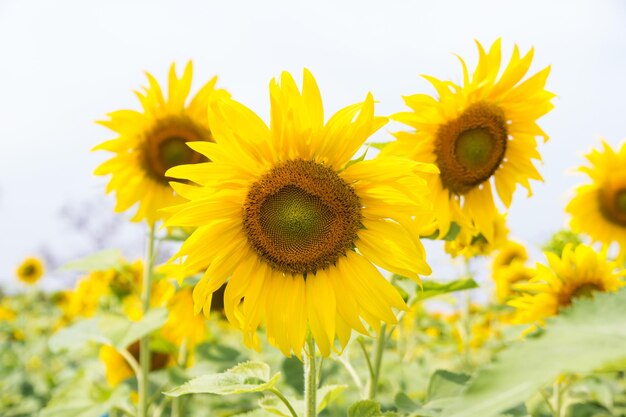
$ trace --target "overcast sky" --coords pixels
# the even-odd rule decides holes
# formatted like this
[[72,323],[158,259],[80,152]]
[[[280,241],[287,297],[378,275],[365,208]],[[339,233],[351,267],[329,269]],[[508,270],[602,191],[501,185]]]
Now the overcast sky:
[[[509,218],[513,236],[531,245],[539,245],[566,222],[563,210],[571,188],[583,178],[566,172],[582,162],[582,154],[598,144],[599,136],[616,145],[626,137],[626,3],[622,1],[501,1],[254,1],[50,1],[0,0],[0,285],[15,289],[13,269],[25,255],[43,253],[60,264],[97,247],[119,243],[130,257],[141,253],[141,225],[117,227],[111,212],[113,197],[103,197],[106,179],[92,176],[93,169],[107,157],[106,153],[90,154],[89,149],[112,134],[93,122],[114,109],[139,107],[131,91],[145,84],[144,69],[164,81],[170,63],[194,60],[194,88],[217,73],[220,86],[268,120],[268,81],[286,69],[299,78],[303,67],[310,68],[318,80],[328,115],[346,105],[362,100],[369,90],[379,102],[377,113],[388,114],[404,109],[400,95],[432,91],[419,73],[460,81],[462,74],[453,52],[462,55],[472,66],[476,61],[475,38],[486,44],[502,36],[505,56],[516,42],[524,52],[533,45],[536,49],[533,71],[553,65],[547,88],[556,93],[555,109],[540,122],[552,139],[540,149],[545,163],[541,170],[546,182],[534,184],[535,195],[529,200],[523,191],[517,191]],[[52,274],[46,288],[60,287],[64,277]],[[376,141],[389,140],[391,126],[377,134]],[[436,271],[446,260],[433,254],[430,259]]]

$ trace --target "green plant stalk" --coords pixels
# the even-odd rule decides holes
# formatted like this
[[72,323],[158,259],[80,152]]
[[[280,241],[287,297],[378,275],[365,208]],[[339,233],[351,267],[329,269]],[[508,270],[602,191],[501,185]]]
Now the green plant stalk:
[[268,391],[272,393],[283,402],[288,409],[292,417],[298,417],[298,415],[289,401],[279,390],[275,388],[272,388]]
[[[139,360],[141,372],[138,376],[138,391],[139,396],[138,403],[138,417],[147,417],[149,397],[149,378],[151,357],[149,343],[149,334],[140,339]],[[144,317],[150,307],[150,300],[154,255],[155,231],[155,225],[151,224],[149,230],[148,241],[142,283],[142,308]]]
[[[187,362],[187,351],[188,339],[184,338],[179,348],[178,355],[178,365],[182,368],[186,368]],[[171,417],[179,417],[183,415],[182,410],[182,405],[181,401],[182,401],[181,397],[176,397],[172,399],[171,413]]]
[[372,376],[370,380],[368,392],[368,400],[374,400],[376,396],[378,384],[382,362],[383,354],[386,338],[386,330],[387,328],[385,322],[381,326],[379,334],[376,342],[375,353],[374,359],[372,367]]
[[317,417],[316,392],[317,390],[315,342],[310,331],[308,331],[307,336],[306,343],[308,350],[303,356],[304,378],[304,389],[305,417]]

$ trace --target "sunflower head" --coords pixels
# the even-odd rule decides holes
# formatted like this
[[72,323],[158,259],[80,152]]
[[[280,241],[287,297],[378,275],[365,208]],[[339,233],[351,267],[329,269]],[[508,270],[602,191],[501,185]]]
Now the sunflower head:
[[487,256],[507,244],[508,240],[509,229],[506,224],[506,215],[499,214],[492,219],[494,233],[490,241],[481,233],[474,229],[468,227],[462,228],[456,238],[445,242],[444,246],[444,250],[454,258],[460,256],[469,259],[479,256]]
[[18,280],[28,285],[32,285],[39,281],[44,274],[44,267],[43,262],[39,258],[33,257],[28,257],[19,265],[16,271],[16,275]]
[[228,94],[223,90],[215,89],[216,77],[202,87],[194,97],[188,100],[192,78],[192,66],[190,61],[185,68],[182,77],[178,78],[174,65],[171,66],[168,83],[168,94],[165,98],[160,86],[153,76],[148,73],[149,86],[141,92],[135,92],[141,103],[142,111],[119,110],[109,114],[109,119],[99,123],[114,131],[118,136],[95,147],[94,150],[105,150],[115,153],[113,157],[99,166],[95,171],[95,175],[111,175],[106,191],[116,193],[117,201],[115,210],[122,213],[138,202],[139,206],[133,221],[148,220],[152,224],[164,215],[158,211],[165,207],[182,201],[168,184],[171,178],[164,174],[168,169],[183,164],[197,164],[209,162],[207,158],[191,149],[186,143],[201,141],[212,141],[212,134],[209,127],[207,114],[211,104],[216,98]]
[[598,252],[589,246],[581,244],[577,246],[567,245],[560,257],[550,252],[544,253],[548,261],[548,266],[538,264],[533,273],[533,277],[528,283],[512,286],[515,290],[523,292],[521,296],[512,300],[509,304],[517,308],[518,321],[527,323],[542,322],[545,317],[559,314],[562,309],[571,305],[577,298],[590,297],[597,292],[612,292],[616,291],[625,284],[621,279],[625,272],[615,261],[608,261],[606,251]]
[[479,59],[475,70],[470,74],[464,61],[460,58],[463,69],[463,83],[459,85],[451,81],[424,76],[437,90],[437,97],[421,94],[404,97],[411,111],[397,114],[392,117],[416,129],[412,132],[396,132],[397,141],[384,148],[383,153],[407,156],[419,161],[435,163],[441,172],[434,184],[434,200],[440,238],[446,235],[452,222],[475,229],[489,242],[494,238],[494,228],[491,220],[497,212],[494,196],[494,188],[506,208],[511,204],[513,193],[519,184],[531,192],[529,180],[542,180],[533,162],[541,159],[537,149],[537,137],[547,140],[547,136],[535,121],[553,108],[550,101],[554,95],[544,89],[549,67],[525,79],[533,58],[533,49],[521,57],[516,45],[508,63],[502,70],[500,40],[496,40],[487,53],[481,44],[477,42]]
[[496,298],[499,303],[504,303],[513,296],[520,295],[520,292],[514,290],[516,286],[522,283],[527,283],[534,275],[534,271],[526,266],[522,260],[515,260],[506,265],[501,265],[493,269],[492,277],[495,283],[496,294]]
[[185,277],[204,270],[204,275],[193,290],[195,312],[209,312],[213,293],[227,282],[223,296],[224,310],[228,320],[242,330],[246,345],[259,348],[257,329],[264,322],[268,340],[286,355],[301,355],[308,327],[322,353],[328,355],[338,339],[340,346],[345,346],[353,330],[367,333],[364,322],[377,329],[382,321],[395,322],[394,309],[407,308],[398,292],[383,277],[374,264],[393,272],[418,280],[418,274],[430,273],[421,243],[417,238],[422,230],[432,223],[432,210],[426,176],[438,173],[434,166],[396,157],[350,160],[367,138],[386,123],[386,119],[374,116],[374,100],[369,94],[363,102],[346,107],[325,121],[320,93],[314,77],[306,70],[301,90],[288,72],[270,83],[271,120],[268,126],[248,108],[230,99],[218,100],[209,116],[214,142],[191,142],[190,147],[212,161],[207,165],[174,167],[166,174],[198,185],[194,186],[177,184],[173,185],[188,202],[173,208],[165,225],[196,228],[171,261],[179,261],[179,275]]
[[595,241],[608,245],[612,243],[618,243],[622,257],[626,254],[626,142],[616,151],[610,145],[603,141],[601,150],[593,150],[586,155],[589,164],[578,169],[589,177],[589,182],[579,186],[575,189],[575,195],[566,207],[566,211],[571,215],[570,226],[574,232],[587,234]]
[[521,244],[512,240],[507,240],[499,249],[493,258],[492,269],[495,271],[500,268],[508,266],[516,262],[525,262],[528,258],[528,254],[526,248]]

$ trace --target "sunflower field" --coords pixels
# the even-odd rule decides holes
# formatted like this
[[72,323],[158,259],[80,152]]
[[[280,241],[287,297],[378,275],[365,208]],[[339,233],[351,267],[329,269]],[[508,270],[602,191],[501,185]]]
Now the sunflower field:
[[[187,59],[151,69],[140,86],[122,85],[111,93],[121,104],[96,118],[101,136],[92,140],[92,170],[101,194],[112,206],[110,217],[141,234],[134,251],[102,241],[55,266],[35,250],[13,266],[12,289],[0,288],[0,416],[9,417],[607,417],[626,416],[626,176],[626,145],[597,138],[581,151],[578,166],[569,167],[577,182],[564,203],[563,224],[554,226],[552,235],[534,243],[515,238],[508,217],[519,201],[529,200],[544,180],[543,152],[552,135],[549,120],[559,101],[547,59],[503,36],[475,40],[472,55],[457,54],[446,72],[421,75],[425,86],[405,85],[401,107],[382,113],[375,92],[361,91],[359,101],[339,103],[312,70],[283,71],[269,81],[267,116],[216,76],[200,71]],[[53,291],[43,285],[57,273],[74,278]],[[77,229],[87,234],[88,211],[77,221]],[[445,260],[432,262],[438,252]]]

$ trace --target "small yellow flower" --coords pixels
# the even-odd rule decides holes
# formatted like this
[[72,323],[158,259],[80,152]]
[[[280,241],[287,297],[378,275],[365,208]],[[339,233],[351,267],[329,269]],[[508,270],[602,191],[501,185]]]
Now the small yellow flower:
[[11,307],[3,305],[0,305],[0,322],[3,321],[11,322],[15,320],[16,316],[16,312]]
[[40,259],[33,257],[28,257],[21,263],[17,269],[16,273],[17,277],[20,281],[29,285],[35,284],[42,277],[44,273],[44,267],[43,263]]
[[546,317],[559,314],[560,310],[571,305],[575,299],[583,297],[590,297],[596,292],[614,292],[626,284],[620,279],[625,273],[616,262],[608,260],[606,251],[598,252],[589,246],[581,244],[575,247],[568,245],[564,248],[561,258],[550,252],[544,253],[548,261],[548,266],[538,264],[534,272],[534,277],[526,284],[518,284],[514,289],[525,292],[521,296],[510,301],[510,305],[517,308],[518,322],[527,323],[537,322],[541,324]]

